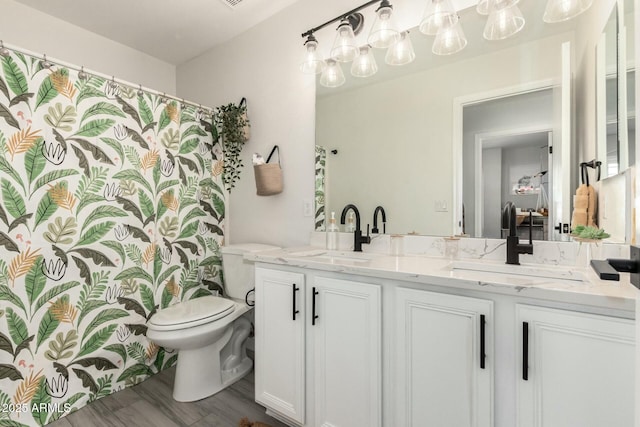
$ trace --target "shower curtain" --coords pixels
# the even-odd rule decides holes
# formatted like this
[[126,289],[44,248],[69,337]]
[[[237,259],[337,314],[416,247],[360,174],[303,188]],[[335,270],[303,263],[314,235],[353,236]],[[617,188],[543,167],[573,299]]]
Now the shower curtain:
[[223,158],[211,120],[198,109],[105,79],[55,65],[48,67],[40,59],[12,51],[10,55],[0,57],[0,374],[0,426],[43,425],[94,400],[141,381],[176,362],[176,353],[159,347],[145,338],[146,322],[156,311],[180,301],[223,291],[220,250],[224,235],[225,195],[222,185]]

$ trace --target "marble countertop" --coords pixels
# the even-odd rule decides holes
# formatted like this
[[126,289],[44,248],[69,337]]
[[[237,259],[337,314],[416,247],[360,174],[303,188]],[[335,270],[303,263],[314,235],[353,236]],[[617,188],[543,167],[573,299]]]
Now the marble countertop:
[[[581,281],[553,278],[547,278],[498,272],[464,270],[455,268],[457,261],[474,262],[486,267],[490,270],[504,265],[504,261],[492,260],[453,260],[442,257],[432,257],[421,255],[392,256],[378,253],[358,253],[343,251],[332,255],[322,248],[309,246],[304,247],[280,249],[246,254],[245,258],[250,261],[309,269],[425,284],[444,287],[496,293],[566,303],[633,312],[635,310],[636,288],[630,284],[628,274],[620,273],[620,281],[601,281],[591,268],[581,267],[565,267],[566,271],[581,277]],[[533,271],[537,268],[552,271],[554,266],[542,264],[523,264],[524,270]]]

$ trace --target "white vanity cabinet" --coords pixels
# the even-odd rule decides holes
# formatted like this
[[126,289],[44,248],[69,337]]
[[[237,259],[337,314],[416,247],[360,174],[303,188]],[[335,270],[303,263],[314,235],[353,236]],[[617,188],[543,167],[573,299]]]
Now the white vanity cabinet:
[[516,310],[519,332],[517,359],[522,364],[518,366],[517,387],[517,427],[573,426],[588,427],[614,426],[619,427],[632,426],[634,421],[634,374],[635,330],[633,320],[518,304]]
[[305,266],[282,265],[275,262],[256,265],[256,363],[255,368],[256,400],[288,425],[304,427],[420,427],[424,426],[469,427],[632,427],[634,411],[634,381],[635,325],[628,310],[500,293],[472,282],[468,288],[449,286],[447,281],[412,281],[410,276],[377,277],[338,270],[326,271]]
[[255,268],[255,344],[256,348],[255,371],[255,399],[262,405],[302,425],[305,419],[305,298],[305,278],[304,274],[269,269]]
[[492,427],[493,331],[493,301],[404,288],[397,288],[395,292],[395,379],[396,383],[395,426],[415,427],[424,426]]
[[380,427],[382,402],[381,393],[381,303],[380,286],[370,284],[265,268],[256,267],[256,378],[256,400],[277,415],[302,426],[323,426],[346,427],[358,425]]
[[315,423],[310,424],[319,427],[323,426],[346,427],[357,426],[380,427],[382,402],[381,395],[381,309],[380,286],[358,282],[320,277],[315,277],[312,291],[312,305],[315,305],[315,316],[308,331],[313,341],[313,361],[315,408]]

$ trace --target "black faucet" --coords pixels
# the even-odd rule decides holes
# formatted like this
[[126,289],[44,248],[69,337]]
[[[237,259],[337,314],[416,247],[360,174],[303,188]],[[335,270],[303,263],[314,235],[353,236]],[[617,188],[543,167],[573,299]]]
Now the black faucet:
[[506,264],[519,265],[519,254],[533,254],[532,233],[532,213],[529,212],[529,244],[520,244],[516,231],[516,210],[515,205],[511,202],[507,202],[502,211],[502,230],[508,230],[508,234],[506,238],[507,247]]
[[341,215],[341,224],[345,224],[346,216],[347,213],[350,209],[354,211],[356,219],[356,228],[354,232],[354,251],[361,252],[362,250],[362,243],[368,244],[370,243],[369,228],[369,224],[367,224],[367,235],[362,237],[362,232],[360,228],[360,217],[359,212],[356,206],[352,204],[347,204],[344,208]]
[[379,230],[377,226],[378,213],[381,213],[382,217],[383,229],[383,235],[386,231],[386,214],[384,208],[381,206],[377,206],[374,211],[373,218],[373,227],[371,231],[373,233],[379,233]]

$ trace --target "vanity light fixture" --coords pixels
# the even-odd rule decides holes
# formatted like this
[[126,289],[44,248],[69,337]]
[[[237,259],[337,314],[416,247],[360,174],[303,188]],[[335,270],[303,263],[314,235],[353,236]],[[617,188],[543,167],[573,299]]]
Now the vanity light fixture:
[[[353,61],[350,68],[352,76],[367,77],[376,74],[378,68],[371,48],[386,48],[385,63],[392,65],[402,65],[410,63],[416,58],[408,31],[400,31],[394,22],[393,7],[389,0],[371,0],[347,12],[303,33],[305,51],[300,66],[301,72],[309,74],[321,74],[320,84],[327,87],[338,87],[345,83],[345,77],[340,63]],[[419,28],[420,32],[435,37],[432,47],[432,53],[436,55],[452,55],[464,49],[468,43],[452,0],[426,0],[427,4]],[[488,15],[487,22],[484,28],[483,37],[490,41],[507,39],[523,30],[526,21],[518,6],[519,0],[478,0],[476,9],[479,14]],[[547,0],[544,18],[546,23],[560,22],[573,18],[589,8],[594,0]],[[339,21],[334,42],[330,51],[330,59],[323,59],[318,52],[318,41],[314,35],[318,31]],[[379,5],[375,11],[375,19],[367,38],[367,46],[358,46],[356,38],[363,26],[364,17],[360,10],[375,4]],[[0,55],[3,47],[0,42]]]
[[502,40],[514,35],[523,29],[525,24],[525,20],[516,2],[510,2],[507,0],[494,0],[494,8],[489,7],[490,11],[485,28],[484,27],[483,37],[488,40]]
[[385,62],[389,65],[399,66],[411,63],[416,57],[408,31],[400,33],[400,39],[388,49],[385,58]]
[[351,74],[356,77],[369,77],[375,74],[378,70],[378,68],[370,46],[368,45],[359,48],[359,54],[354,60],[351,67]]
[[556,23],[568,20],[580,14],[589,9],[593,2],[593,0],[548,0],[543,17],[544,22],[551,23]]

